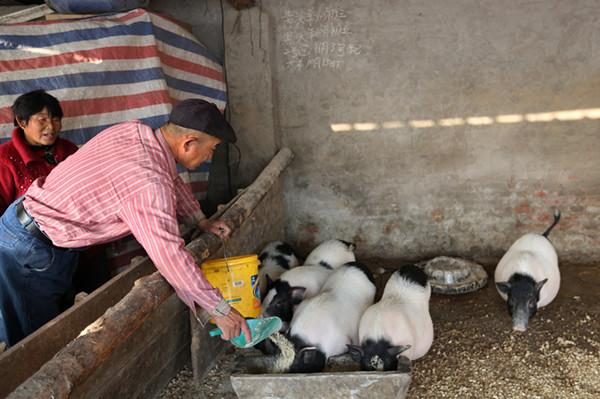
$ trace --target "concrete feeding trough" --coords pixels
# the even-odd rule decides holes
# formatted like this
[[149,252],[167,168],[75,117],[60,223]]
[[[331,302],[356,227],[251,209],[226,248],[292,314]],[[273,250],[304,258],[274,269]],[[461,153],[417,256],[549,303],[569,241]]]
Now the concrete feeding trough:
[[230,378],[234,390],[238,398],[249,399],[273,399],[278,398],[293,399],[350,398],[354,399],[371,398],[390,398],[401,399],[405,398],[411,381],[410,360],[404,358],[399,363],[398,370],[383,372],[365,372],[357,370],[358,366],[347,354],[329,360],[327,369],[323,373],[301,374],[258,374],[261,370],[255,365],[264,363],[264,356],[256,355],[243,360],[238,367],[239,373],[232,374]]
[[418,263],[417,266],[421,267],[429,277],[433,293],[450,294],[460,294],[474,291],[485,286],[488,279],[487,273],[482,266],[474,262],[459,258],[443,256],[439,256],[428,261]]

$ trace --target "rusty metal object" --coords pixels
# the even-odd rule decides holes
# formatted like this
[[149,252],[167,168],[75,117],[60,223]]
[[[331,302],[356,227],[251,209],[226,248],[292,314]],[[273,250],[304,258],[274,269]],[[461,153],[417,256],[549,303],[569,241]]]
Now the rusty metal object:
[[488,277],[486,272],[482,266],[474,262],[459,258],[443,256],[439,256],[428,261],[416,264],[424,269],[425,273],[429,276],[432,292],[444,294],[459,294],[474,291],[486,285]]

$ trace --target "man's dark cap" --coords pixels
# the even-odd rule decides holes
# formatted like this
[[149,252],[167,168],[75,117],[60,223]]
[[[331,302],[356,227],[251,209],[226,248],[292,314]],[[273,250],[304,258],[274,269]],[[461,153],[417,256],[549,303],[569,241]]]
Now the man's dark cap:
[[233,129],[218,109],[215,104],[209,102],[201,99],[196,98],[194,99],[187,99],[180,102],[175,105],[172,110],[169,117],[169,122],[182,127],[197,130],[218,138],[226,142],[234,143],[237,139]]

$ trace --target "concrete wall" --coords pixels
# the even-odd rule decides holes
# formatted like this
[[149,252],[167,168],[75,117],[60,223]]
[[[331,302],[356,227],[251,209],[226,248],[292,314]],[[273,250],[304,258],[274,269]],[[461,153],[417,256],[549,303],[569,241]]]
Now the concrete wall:
[[[169,15],[187,25],[195,37],[206,46],[209,51],[222,63],[224,62],[224,52],[222,15],[221,0],[151,0],[148,9]],[[218,204],[225,203],[231,199],[234,194],[230,180],[230,173],[227,166],[230,162],[228,156],[228,145],[220,145],[215,152],[211,166],[207,196],[202,202],[204,212],[209,215],[215,212]]]
[[269,162],[272,157],[281,146],[282,135],[279,121],[278,86],[272,68],[276,61],[272,16],[262,10],[265,5],[240,11],[233,8],[228,2],[224,2],[224,30],[226,52],[225,63],[228,79],[228,90],[230,122],[238,134],[238,144],[242,154],[234,182],[239,188],[248,185]]
[[221,4],[219,0],[150,0],[148,9],[170,15],[180,21],[189,25],[194,36],[200,40],[210,51],[215,56],[222,61],[224,56],[222,26],[222,21]]
[[225,4],[225,43],[233,126],[243,129],[240,185],[252,179],[280,145],[289,146],[296,155],[286,182],[287,239],[304,249],[324,239],[338,237],[357,241],[360,255],[408,259],[418,259],[443,254],[455,254],[486,261],[496,259],[519,235],[531,231],[541,232],[551,221],[552,207],[559,206],[564,218],[552,236],[563,262],[599,260],[600,184],[599,154],[600,62],[600,4],[594,0],[436,1],[343,0],[319,1],[264,0],[252,9],[239,12]]

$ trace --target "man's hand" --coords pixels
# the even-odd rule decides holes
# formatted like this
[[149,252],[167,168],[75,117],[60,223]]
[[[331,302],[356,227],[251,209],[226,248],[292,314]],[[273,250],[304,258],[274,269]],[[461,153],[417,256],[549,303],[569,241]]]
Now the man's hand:
[[228,238],[231,233],[231,229],[225,222],[220,220],[216,220],[212,221],[208,219],[205,219],[199,222],[198,221],[198,226],[202,231],[209,232],[217,236],[222,239]]
[[250,342],[251,338],[251,333],[247,323],[243,316],[239,312],[232,307],[229,314],[225,316],[214,316],[213,318],[216,324],[222,331],[221,338],[225,340],[229,340],[236,337],[240,335],[240,328],[243,333],[247,342]]

